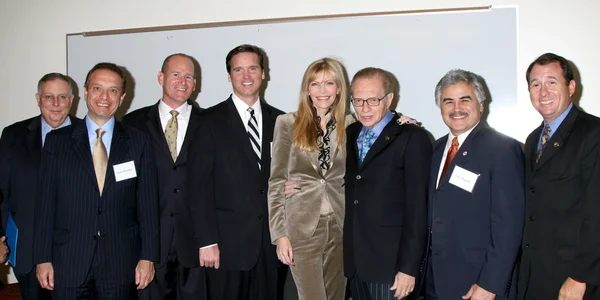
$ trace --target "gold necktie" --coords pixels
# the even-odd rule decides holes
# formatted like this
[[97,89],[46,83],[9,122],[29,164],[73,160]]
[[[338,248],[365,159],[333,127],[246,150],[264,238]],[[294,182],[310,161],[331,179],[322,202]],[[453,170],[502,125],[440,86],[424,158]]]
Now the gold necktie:
[[93,163],[96,175],[100,196],[102,193],[105,181],[106,169],[107,169],[108,157],[106,148],[102,140],[102,136],[106,132],[101,128],[96,129],[97,137],[94,143],[93,152]]
[[177,151],[177,143],[178,125],[177,116],[180,114],[175,110],[171,110],[170,113],[172,117],[168,122],[166,126],[165,132],[165,136],[168,146],[170,152],[173,160],[175,162],[178,156]]

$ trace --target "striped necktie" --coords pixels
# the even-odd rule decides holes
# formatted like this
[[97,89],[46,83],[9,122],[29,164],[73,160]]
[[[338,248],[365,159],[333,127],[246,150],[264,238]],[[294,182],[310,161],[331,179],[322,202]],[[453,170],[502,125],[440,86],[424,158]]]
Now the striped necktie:
[[250,117],[248,121],[248,134],[251,145],[255,154],[259,170],[261,169],[261,156],[260,135],[258,129],[258,123],[255,114],[254,110],[251,106],[246,110],[250,113]]

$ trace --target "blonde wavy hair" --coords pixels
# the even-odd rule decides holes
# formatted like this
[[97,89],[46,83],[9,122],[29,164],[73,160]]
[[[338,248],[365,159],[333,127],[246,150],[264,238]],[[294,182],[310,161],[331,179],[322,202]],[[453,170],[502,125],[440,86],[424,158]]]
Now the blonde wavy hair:
[[301,86],[299,104],[298,110],[293,129],[293,136],[292,140],[296,150],[303,151],[315,151],[320,149],[317,143],[318,134],[317,131],[320,125],[316,123],[317,117],[312,101],[309,94],[309,85],[316,79],[323,76],[325,74],[333,76],[339,89],[339,91],[331,107],[330,115],[335,118],[337,141],[335,147],[341,148],[346,145],[345,116],[349,113],[348,108],[349,91],[343,65],[338,61],[330,58],[322,58],[310,64],[304,74]]

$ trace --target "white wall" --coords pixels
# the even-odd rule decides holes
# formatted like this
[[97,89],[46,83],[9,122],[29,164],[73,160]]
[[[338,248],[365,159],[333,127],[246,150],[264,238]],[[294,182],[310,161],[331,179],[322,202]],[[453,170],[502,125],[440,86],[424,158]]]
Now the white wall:
[[[600,55],[596,54],[600,48],[600,23],[596,13],[600,8],[600,2],[595,0],[419,0],[408,1],[390,0],[332,0],[328,1],[316,0],[289,1],[283,0],[258,0],[252,1],[230,0],[173,0],[167,1],[145,0],[105,0],[101,1],[59,0],[48,1],[38,0],[2,0],[0,6],[0,128],[39,113],[35,103],[36,82],[43,74],[53,71],[66,73],[66,34],[89,31],[225,21],[316,15],[461,7],[496,5],[519,5],[519,28],[518,95],[519,111],[506,112],[506,121],[514,124],[513,130],[507,133],[522,141],[541,120],[530,104],[524,77],[524,73],[531,60],[545,52],[554,52],[573,61],[579,69],[584,87],[580,106],[590,113],[600,116],[600,71]],[[422,91],[427,95],[431,95],[432,91]],[[224,60],[225,52],[222,57],[214,58]],[[360,43],[360,36],[355,40]]]

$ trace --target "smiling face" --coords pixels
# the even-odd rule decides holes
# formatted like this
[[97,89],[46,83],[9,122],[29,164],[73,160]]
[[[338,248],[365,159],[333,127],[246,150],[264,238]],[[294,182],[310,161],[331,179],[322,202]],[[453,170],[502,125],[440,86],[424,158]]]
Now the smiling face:
[[100,126],[104,124],[113,117],[116,111],[121,104],[125,96],[125,91],[122,90],[122,84],[120,75],[108,69],[97,69],[90,75],[87,87],[84,87],[84,96],[88,110],[88,117],[95,123]]
[[558,61],[544,65],[536,64],[531,70],[529,77],[529,90],[531,102],[535,108],[542,116],[546,122],[552,121],[562,114],[572,102],[572,97],[575,91],[576,84],[574,80],[567,82],[563,75],[563,71]]
[[71,107],[72,101],[74,97],[70,92],[68,83],[60,79],[52,79],[54,80],[47,81],[42,84],[39,93],[36,94],[37,103],[44,121],[53,128],[56,128],[63,124],[67,117]]
[[165,70],[158,73],[158,81],[163,89],[163,94],[162,98],[163,102],[173,109],[176,109],[187,102],[196,86],[195,72],[193,62],[188,58],[180,55],[172,56],[167,63]]
[[241,52],[234,55],[231,59],[231,66],[229,72],[228,79],[232,84],[235,95],[251,107],[258,99],[260,88],[265,77],[264,72],[259,63],[259,59],[257,54],[250,52]]
[[447,86],[443,88],[440,97],[440,107],[444,123],[448,126],[451,132],[455,137],[471,129],[480,121],[483,110],[483,105],[478,100],[475,91],[475,87],[471,84],[464,82],[459,82],[452,85]]
[[363,99],[363,100],[375,97],[381,99],[378,105],[372,106],[365,102],[359,107],[355,107],[355,109],[358,119],[364,127],[371,128],[380,122],[385,116],[389,108],[394,95],[394,93],[389,93],[386,95],[384,87],[383,80],[380,76],[373,76],[369,77],[355,79],[352,85],[352,97],[358,99]]
[[308,92],[313,105],[320,112],[320,115],[324,114],[334,103],[339,92],[339,88],[337,82],[335,78],[331,72],[326,72],[324,71],[319,74],[316,74],[315,79],[309,83]]

